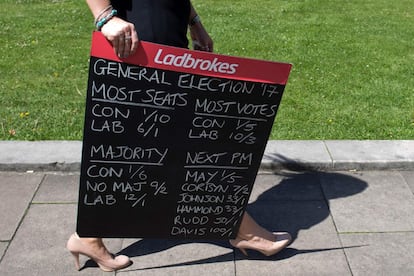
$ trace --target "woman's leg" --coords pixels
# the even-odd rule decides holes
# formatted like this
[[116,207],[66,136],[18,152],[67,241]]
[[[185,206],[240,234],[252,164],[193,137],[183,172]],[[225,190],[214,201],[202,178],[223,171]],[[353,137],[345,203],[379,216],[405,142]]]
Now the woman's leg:
[[277,253],[286,247],[291,241],[291,237],[289,233],[285,232],[271,232],[260,226],[246,211],[243,217],[241,223],[236,239],[229,241],[233,246],[240,249],[247,256],[245,249],[250,249],[258,251],[267,256],[273,255]]
[[94,260],[99,266],[103,271],[114,271],[128,266],[131,262],[128,256],[121,255],[114,257],[106,248],[101,238],[80,238],[75,232],[69,239],[67,243],[67,249],[71,252],[75,259],[75,264],[78,270],[80,269],[79,258],[79,254],[85,255]]
[[239,236],[245,239],[251,239],[255,237],[260,237],[267,240],[271,241],[275,238],[273,233],[260,226],[246,211],[243,216],[239,230],[238,235]]

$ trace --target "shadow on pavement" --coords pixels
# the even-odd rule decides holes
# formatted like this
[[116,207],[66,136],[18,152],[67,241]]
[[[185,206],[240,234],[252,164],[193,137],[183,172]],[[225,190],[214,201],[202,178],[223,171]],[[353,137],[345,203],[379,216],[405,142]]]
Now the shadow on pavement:
[[[277,183],[272,183],[271,188],[260,194],[254,202],[250,203],[247,209],[257,222],[266,228],[278,231],[289,231],[295,240],[300,231],[311,228],[329,217],[329,200],[336,198],[348,197],[359,193],[366,189],[369,184],[359,179],[349,175],[338,173],[308,171],[304,172],[289,171],[277,174],[282,176],[282,180],[278,177],[273,177],[274,181],[281,181]],[[289,247],[275,256],[267,257],[250,250],[248,258],[240,253],[231,252],[224,254],[203,259],[185,262],[162,266],[142,268],[140,270],[222,262],[227,262],[240,259],[261,260],[267,260],[272,261],[286,259],[301,254],[307,254],[324,251],[342,250],[346,247],[325,248],[306,250],[302,250]],[[194,241],[182,240],[150,239],[141,239],[120,251],[118,254],[124,254],[130,257],[136,257],[156,253],[180,245],[191,243]],[[202,241],[198,240],[193,242],[211,244],[231,249],[230,244],[226,241]],[[95,266],[92,261],[88,261],[84,267]]]

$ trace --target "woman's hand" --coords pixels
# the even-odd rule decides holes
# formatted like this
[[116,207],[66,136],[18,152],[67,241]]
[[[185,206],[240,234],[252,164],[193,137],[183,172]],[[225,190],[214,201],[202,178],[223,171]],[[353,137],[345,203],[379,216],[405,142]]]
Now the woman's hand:
[[198,50],[210,52],[213,52],[213,41],[201,23],[202,22],[199,22],[190,27],[190,35],[193,42],[194,48],[194,50]]
[[126,58],[129,56],[134,54],[138,46],[139,39],[134,25],[118,17],[114,17],[108,21],[101,29],[102,34],[105,36],[108,41],[110,41],[114,49],[116,55],[120,58]]

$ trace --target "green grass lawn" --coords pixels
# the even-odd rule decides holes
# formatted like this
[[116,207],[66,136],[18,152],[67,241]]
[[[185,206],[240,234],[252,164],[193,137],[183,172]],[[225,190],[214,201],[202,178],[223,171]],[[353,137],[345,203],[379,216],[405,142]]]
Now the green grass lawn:
[[[293,63],[293,68],[272,133],[271,139],[414,139],[414,6],[410,0],[401,1],[371,0],[364,1],[306,0],[299,1],[193,0],[194,4],[215,42],[215,49],[217,53]],[[93,19],[84,1],[54,0],[0,0],[0,35],[2,42],[0,46],[0,140],[19,140],[81,139],[91,33],[93,29]]]

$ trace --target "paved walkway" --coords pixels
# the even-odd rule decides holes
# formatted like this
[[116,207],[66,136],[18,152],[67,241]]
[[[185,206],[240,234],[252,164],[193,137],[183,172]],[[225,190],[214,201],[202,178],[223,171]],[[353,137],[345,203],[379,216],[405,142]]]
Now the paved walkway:
[[[77,152],[79,146],[77,142],[12,143],[0,141],[0,275],[198,275],[414,275],[414,145],[412,141],[278,141],[269,145],[250,200],[249,211],[261,224],[270,229],[290,231],[294,237],[293,243],[283,252],[273,257],[265,257],[251,250],[247,258],[238,251],[234,251],[226,242],[194,242],[144,239],[110,239],[107,244],[112,251],[129,255],[134,262],[132,266],[116,273],[103,273],[85,258],[86,266],[80,273],[75,270],[71,256],[65,249],[66,240],[75,228],[78,185]],[[63,146],[70,153],[65,157]],[[36,153],[45,152],[42,157]]]

